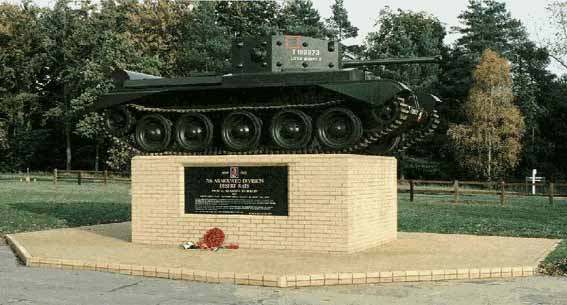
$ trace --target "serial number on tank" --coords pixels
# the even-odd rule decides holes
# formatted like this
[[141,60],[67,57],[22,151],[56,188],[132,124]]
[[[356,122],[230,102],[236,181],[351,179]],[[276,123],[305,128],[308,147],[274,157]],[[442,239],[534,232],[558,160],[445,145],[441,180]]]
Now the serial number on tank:
[[292,55],[290,59],[292,61],[322,61],[321,53],[320,50],[316,49],[311,50],[309,49],[292,49]]
[[288,169],[287,165],[275,166],[227,166],[201,167],[185,167],[185,214],[232,214],[284,216],[288,216]]

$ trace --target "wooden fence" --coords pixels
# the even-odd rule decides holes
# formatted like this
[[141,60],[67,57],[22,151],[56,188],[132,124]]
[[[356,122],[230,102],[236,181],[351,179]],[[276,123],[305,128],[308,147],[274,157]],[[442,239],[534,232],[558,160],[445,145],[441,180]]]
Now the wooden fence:
[[[482,195],[493,195],[498,196],[501,205],[505,205],[509,196],[539,196],[548,197],[550,205],[554,205],[554,198],[561,197],[567,197],[567,183],[550,182],[546,183],[538,182],[534,183],[528,182],[504,182],[506,181],[494,182],[462,181],[455,180],[451,181],[423,180],[398,180],[398,192],[409,193],[410,198],[410,202],[413,202],[416,194],[437,195],[452,195],[454,204],[459,203],[461,195],[473,194]],[[535,195],[531,193],[532,186],[536,191]]]
[[[410,201],[413,202],[418,194],[429,195],[449,195],[453,197],[452,201],[456,204],[463,200],[460,196],[467,195],[488,195],[497,196],[501,205],[506,205],[508,196],[534,196],[547,197],[550,205],[554,205],[556,198],[560,197],[563,199],[567,199],[567,182],[538,182],[534,183],[528,182],[507,182],[503,181],[497,182],[463,181],[455,180],[449,181],[433,180],[398,180],[398,191],[401,193],[409,193]],[[10,174],[0,177],[0,180],[17,180],[25,182],[44,181],[51,181],[56,185],[60,182],[75,182],[79,185],[86,183],[100,183],[104,184],[117,182],[130,183],[129,173],[124,172],[73,170],[64,170],[54,169],[51,174],[47,172],[37,173],[32,173]],[[531,194],[532,188],[535,188],[536,194]]]
[[75,183],[79,185],[86,183],[99,183],[105,185],[112,183],[131,183],[129,172],[101,171],[75,170],[65,170],[55,169],[51,172],[36,172],[4,173],[0,173],[0,182],[5,181],[17,181],[32,184],[36,182],[51,182],[55,185],[61,182],[71,183]]
[[85,182],[95,182],[102,183],[106,185],[109,182],[121,182],[130,183],[130,178],[128,173],[106,171],[108,170],[100,171],[70,170],[63,170],[53,169],[53,183],[56,184],[61,181],[76,181],[78,185],[80,185]]

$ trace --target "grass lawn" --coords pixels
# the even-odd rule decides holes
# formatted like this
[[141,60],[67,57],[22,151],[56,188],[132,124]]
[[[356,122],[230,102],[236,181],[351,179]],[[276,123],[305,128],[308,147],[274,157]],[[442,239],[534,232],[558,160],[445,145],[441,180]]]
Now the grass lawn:
[[25,183],[13,181],[0,181],[0,235],[11,233],[55,228],[81,226],[105,223],[128,221],[130,217],[130,197],[128,184],[110,184],[106,186],[102,184],[86,183],[79,185],[68,182],[62,182],[55,186],[50,182]]
[[474,195],[461,196],[462,203],[456,205],[452,203],[453,195],[416,195],[414,203],[409,201],[409,194],[399,194],[399,231],[488,235],[549,238],[563,239],[562,243],[549,255],[541,265],[542,270],[548,274],[567,275],[567,198],[555,199],[555,206],[550,206],[547,197],[509,197],[507,206],[499,206],[498,196]]

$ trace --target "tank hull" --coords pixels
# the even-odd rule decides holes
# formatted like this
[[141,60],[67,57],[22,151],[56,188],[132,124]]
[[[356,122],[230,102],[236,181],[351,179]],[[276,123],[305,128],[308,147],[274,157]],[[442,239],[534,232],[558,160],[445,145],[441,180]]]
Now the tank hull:
[[403,84],[392,80],[380,79],[358,67],[377,65],[416,64],[438,63],[438,57],[379,59],[364,61],[342,61],[341,44],[336,41],[296,35],[279,34],[256,37],[234,37],[232,44],[231,74],[198,73],[185,78],[170,79],[126,70],[115,70],[112,75],[116,89],[103,96],[90,110],[104,112],[104,125],[114,140],[138,153],[149,154],[249,154],[298,153],[350,153],[383,155],[406,149],[434,131],[440,121],[434,106],[440,101],[429,95],[418,96]]

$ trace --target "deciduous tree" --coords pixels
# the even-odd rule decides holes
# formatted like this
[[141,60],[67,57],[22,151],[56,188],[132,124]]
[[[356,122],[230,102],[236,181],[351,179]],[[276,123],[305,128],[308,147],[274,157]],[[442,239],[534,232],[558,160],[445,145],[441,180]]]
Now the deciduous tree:
[[47,78],[47,64],[48,58],[46,54],[45,33],[42,28],[39,20],[45,10],[34,5],[29,1],[25,1],[20,5],[0,4],[0,125],[2,142],[0,152],[0,167],[8,167],[12,169],[24,169],[30,166],[30,162],[39,146],[45,143],[45,125],[41,117],[42,106],[39,100],[46,94],[45,85]]
[[553,39],[546,41],[547,48],[548,48],[552,57],[556,61],[566,69],[567,69],[567,1],[552,1],[547,7],[548,12],[551,14],[551,22],[553,26]]
[[449,129],[449,135],[454,142],[458,156],[458,160],[462,166],[475,173],[480,177],[490,180],[501,176],[518,164],[521,151],[521,139],[524,132],[524,121],[519,109],[513,103],[512,82],[509,62],[490,49],[486,49],[483,53],[479,63],[474,72],[474,85],[471,89],[465,112],[467,123],[453,126]]
[[[443,42],[445,31],[441,23],[436,17],[424,12],[407,11],[399,9],[395,11],[387,7],[382,10],[376,23],[377,31],[369,33],[366,39],[367,58],[372,59],[391,57],[412,57],[441,55],[444,46]],[[405,83],[417,90],[431,91],[432,84],[436,82],[439,71],[437,65],[398,65],[372,69],[374,72],[384,77],[396,79]]]
[[259,36],[268,35],[279,30],[278,17],[280,6],[276,1],[219,1],[216,6],[217,17],[220,25],[227,28],[231,36],[235,34],[239,34],[245,36]]

